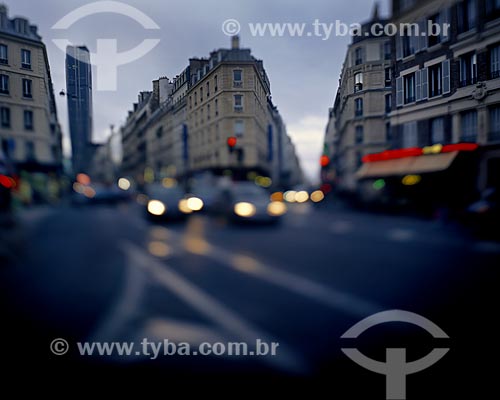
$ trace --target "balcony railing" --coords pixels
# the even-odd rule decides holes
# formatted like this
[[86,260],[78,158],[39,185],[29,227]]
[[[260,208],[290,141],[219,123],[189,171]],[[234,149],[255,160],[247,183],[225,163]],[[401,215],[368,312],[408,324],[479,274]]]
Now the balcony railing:
[[405,104],[407,104],[415,102],[416,100],[415,96],[408,96],[410,97],[406,97],[405,100]]
[[442,89],[437,89],[435,90],[431,90],[429,94],[429,97],[436,97],[442,95]]
[[469,77],[471,78],[464,79],[460,81],[460,87],[463,87],[473,85],[477,83],[477,77]]

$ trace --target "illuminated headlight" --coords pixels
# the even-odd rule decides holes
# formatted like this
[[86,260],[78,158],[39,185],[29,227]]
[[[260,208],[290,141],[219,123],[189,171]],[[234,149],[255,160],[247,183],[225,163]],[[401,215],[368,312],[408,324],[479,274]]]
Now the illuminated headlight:
[[248,218],[254,216],[256,213],[256,208],[253,204],[246,202],[241,202],[234,205],[234,213],[239,216]]
[[308,201],[309,199],[309,194],[305,191],[300,191],[295,194],[295,201],[298,203],[304,203]]
[[124,178],[120,178],[118,181],[118,187],[123,190],[125,191],[129,190],[131,186],[131,182],[128,179]]
[[178,206],[179,209],[182,213],[187,214],[191,214],[193,210],[189,207],[188,203],[188,199],[183,199],[179,201]]
[[187,200],[187,206],[190,210],[195,211],[199,211],[203,208],[204,204],[202,200],[200,198],[194,197],[192,197]]
[[157,216],[163,215],[166,211],[166,207],[165,204],[158,200],[150,200],[147,205],[147,209],[150,214]]
[[287,211],[287,205],[282,202],[275,201],[270,203],[269,203],[267,207],[267,213],[271,216],[280,216],[286,213]]

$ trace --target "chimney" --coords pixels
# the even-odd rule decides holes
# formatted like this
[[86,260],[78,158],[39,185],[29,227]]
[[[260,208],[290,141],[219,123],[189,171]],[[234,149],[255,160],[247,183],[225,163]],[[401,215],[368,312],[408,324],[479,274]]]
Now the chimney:
[[0,5],[0,29],[5,29],[7,25],[8,17],[8,9],[6,5],[2,3]]
[[372,14],[372,20],[374,21],[378,21],[380,19],[379,14],[379,4],[380,3],[376,2],[373,7]]
[[240,39],[238,35],[235,35],[231,37],[231,48],[232,50],[236,50],[240,48]]

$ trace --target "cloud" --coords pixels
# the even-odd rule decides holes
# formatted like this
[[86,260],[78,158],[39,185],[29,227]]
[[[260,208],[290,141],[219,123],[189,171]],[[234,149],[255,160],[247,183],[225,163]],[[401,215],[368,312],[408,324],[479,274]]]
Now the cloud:
[[[315,181],[318,176],[318,162],[328,109],[332,106],[349,37],[331,37],[327,40],[311,37],[251,37],[247,23],[266,22],[297,22],[311,24],[317,19],[327,24],[339,20],[348,24],[368,20],[374,0],[311,0],[307,2],[296,0],[256,0],[250,1],[214,0],[121,0],[150,16],[160,27],[159,31],[146,31],[136,22],[122,15],[106,14],[87,17],[76,23],[66,32],[56,32],[50,29],[65,14],[93,0],[7,0],[11,15],[22,15],[38,26],[47,46],[56,93],[65,87],[64,53],[52,44],[51,39],[65,38],[79,44],[85,44],[94,52],[98,38],[117,38],[119,52],[135,48],[144,38],[161,37],[161,42],[155,49],[138,61],[118,68],[118,92],[94,92],[94,138],[101,142],[110,123],[118,126],[123,122],[139,91],[151,90],[151,81],[161,76],[173,77],[183,70],[191,57],[206,57],[214,48],[229,47],[229,38],[222,33],[221,24],[228,18],[238,18],[242,26],[241,37],[242,46],[251,48],[254,56],[263,60],[271,82],[273,102],[278,106],[297,148],[306,175]],[[68,134],[66,99],[57,96],[59,119],[67,138]],[[388,0],[383,6],[383,13],[387,12]]]
[[294,124],[289,125],[287,128],[289,134],[296,146],[296,150],[301,160],[302,167],[308,179],[313,183],[317,182],[319,175],[319,159],[322,150],[326,117],[318,115],[307,115]]

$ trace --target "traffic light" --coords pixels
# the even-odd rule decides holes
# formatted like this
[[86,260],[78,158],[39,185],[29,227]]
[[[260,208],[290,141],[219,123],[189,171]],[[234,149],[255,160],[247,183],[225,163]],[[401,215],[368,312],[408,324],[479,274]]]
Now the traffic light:
[[320,159],[320,164],[322,168],[327,167],[330,163],[330,158],[326,155],[322,155]]
[[227,144],[230,152],[233,152],[235,147],[237,143],[237,138],[232,136],[227,139]]

